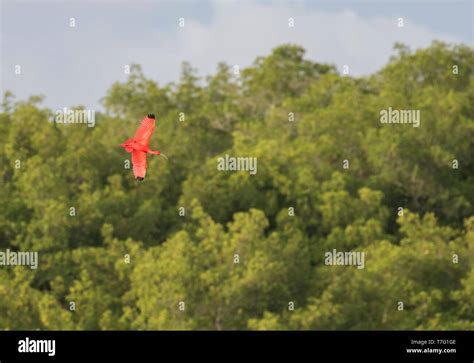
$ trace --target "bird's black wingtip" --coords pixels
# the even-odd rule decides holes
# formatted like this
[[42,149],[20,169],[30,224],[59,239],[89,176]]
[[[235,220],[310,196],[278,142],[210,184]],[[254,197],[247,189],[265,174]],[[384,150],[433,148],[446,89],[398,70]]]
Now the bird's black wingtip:
[[145,179],[142,177],[136,177],[136,180],[142,181]]
[[151,119],[155,119],[155,115],[153,114],[148,114],[147,117]]

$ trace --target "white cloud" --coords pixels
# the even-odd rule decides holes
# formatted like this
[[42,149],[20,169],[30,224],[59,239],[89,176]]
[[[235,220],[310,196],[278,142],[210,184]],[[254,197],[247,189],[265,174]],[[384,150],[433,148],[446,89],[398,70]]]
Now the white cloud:
[[[43,93],[47,96],[45,104],[52,108],[83,104],[89,108],[96,107],[100,99],[115,80],[124,80],[123,66],[132,62],[142,64],[146,76],[158,80],[161,84],[178,80],[182,61],[188,61],[199,70],[200,75],[213,74],[218,62],[223,61],[231,65],[237,64],[243,67],[250,65],[257,56],[266,56],[275,46],[290,42],[303,46],[307,51],[307,58],[319,62],[336,64],[340,70],[344,64],[348,64],[352,75],[364,75],[375,71],[384,65],[392,53],[393,43],[400,41],[414,48],[427,46],[435,39],[457,43],[457,39],[447,34],[438,33],[411,22],[409,17],[405,18],[405,25],[402,29],[397,26],[397,17],[362,17],[350,10],[334,11],[308,10],[303,4],[286,2],[276,5],[260,4],[253,2],[230,2],[218,1],[213,3],[212,20],[207,24],[186,17],[186,28],[178,28],[178,17],[175,28],[167,29],[160,28],[150,29],[139,22],[138,17],[126,19],[126,10],[118,6],[102,14],[101,18],[87,23],[87,15],[82,15],[80,24],[73,32],[48,35],[48,42],[28,45],[28,39],[24,38],[15,50],[15,59],[8,58],[3,66],[15,64],[16,59],[20,59],[31,78],[18,81],[8,73],[4,79],[6,88],[10,89],[22,99],[31,94]],[[120,31],[111,20],[124,16]],[[295,28],[288,28],[288,17],[295,18]],[[41,41],[41,27],[36,26],[35,32]],[[94,6],[88,4],[87,13],[93,14]],[[145,14],[147,9],[147,3],[140,3]],[[49,19],[40,19],[44,24]],[[31,54],[31,49],[35,49],[35,54]]]
[[[259,55],[267,55],[275,46],[290,42],[302,45],[307,51],[307,57],[318,62],[335,63],[340,69],[345,64],[349,65],[352,75],[364,75],[375,71],[384,65],[392,53],[393,44],[398,41],[406,44],[413,48],[428,46],[433,39],[456,42],[455,38],[448,35],[434,33],[427,29],[411,23],[409,19],[405,19],[404,27],[398,28],[397,18],[382,17],[365,19],[348,10],[339,13],[315,11],[309,12],[302,7],[287,5],[271,6],[252,3],[234,3],[216,2],[213,22],[209,25],[188,21],[185,28],[178,31],[172,36],[166,38],[156,33],[156,38],[159,44],[166,44],[166,54],[158,47],[152,49],[158,63],[144,61],[147,70],[152,71],[158,79],[169,81],[176,78],[179,73],[179,63],[184,60],[188,60],[203,74],[212,73],[218,61],[247,66]],[[295,18],[295,28],[288,28],[288,17]]]

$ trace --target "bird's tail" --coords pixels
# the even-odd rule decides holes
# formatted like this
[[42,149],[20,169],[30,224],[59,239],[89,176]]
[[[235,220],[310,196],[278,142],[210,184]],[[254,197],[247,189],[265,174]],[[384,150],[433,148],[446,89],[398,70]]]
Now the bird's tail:
[[133,150],[132,146],[131,145],[131,144],[133,140],[132,138],[125,140],[125,143],[119,145],[122,146],[127,152],[131,153]]

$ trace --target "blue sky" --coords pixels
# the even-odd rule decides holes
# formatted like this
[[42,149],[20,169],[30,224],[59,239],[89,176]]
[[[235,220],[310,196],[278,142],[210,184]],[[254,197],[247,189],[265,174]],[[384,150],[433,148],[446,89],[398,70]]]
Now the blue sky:
[[[348,64],[352,75],[365,75],[380,69],[392,54],[393,42],[400,41],[415,49],[429,45],[433,39],[473,45],[473,0],[429,1],[249,1],[108,1],[21,1],[1,0],[1,92],[11,90],[19,100],[34,94],[46,95],[44,104],[54,110],[77,105],[100,110],[100,100],[113,82],[125,80],[124,64],[140,63],[147,77],[157,80],[161,85],[178,80],[182,61],[189,61],[203,76],[212,73],[219,61],[242,67],[249,66],[257,56],[266,55],[277,45],[290,42],[299,44],[307,49],[307,59],[335,64],[339,69]],[[295,28],[288,28],[288,17],[295,18]],[[21,65],[22,75],[14,75],[15,65]],[[398,17],[404,17],[404,28],[397,27]],[[178,27],[178,18],[185,18],[185,28]],[[68,20],[75,17],[76,27],[70,29]]]

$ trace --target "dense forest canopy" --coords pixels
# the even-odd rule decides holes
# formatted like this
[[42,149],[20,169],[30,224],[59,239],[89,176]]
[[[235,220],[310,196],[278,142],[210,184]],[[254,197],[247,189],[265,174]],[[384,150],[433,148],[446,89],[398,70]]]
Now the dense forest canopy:
[[[474,329],[474,53],[472,47],[434,42],[429,48],[412,51],[399,43],[387,65],[373,75],[357,78],[339,73],[335,67],[304,59],[305,50],[296,45],[282,45],[236,74],[234,67],[221,63],[214,74],[204,79],[186,62],[179,82],[162,86],[145,77],[139,65],[134,65],[126,82],[113,84],[102,101],[106,112],[95,114],[95,125],[53,123],[55,111],[42,107],[39,95],[19,102],[8,91],[4,96],[0,118],[0,251],[38,251],[39,258],[37,270],[22,266],[0,266],[0,329]],[[118,145],[133,134],[141,118],[152,111],[157,117],[157,126],[150,146],[167,154],[169,161],[150,156],[147,178],[141,184],[133,179],[126,153]],[[258,174],[217,170],[217,158],[227,155],[258,158]],[[365,268],[325,265],[325,253],[332,250],[365,252]],[[380,123],[382,109],[419,110],[420,125]]]

